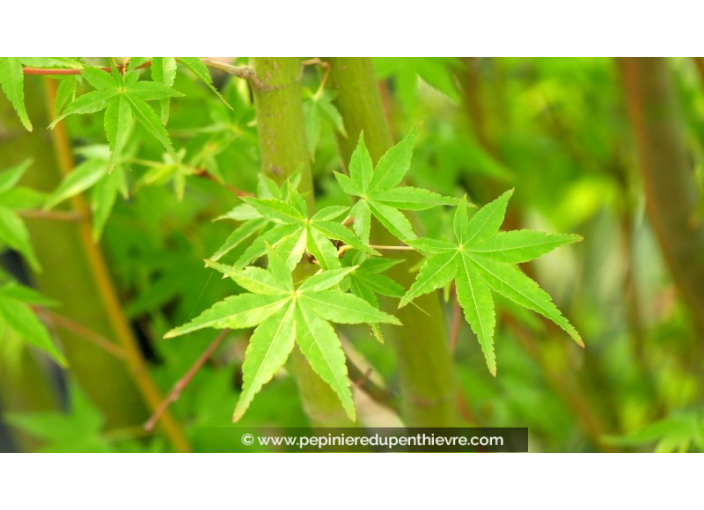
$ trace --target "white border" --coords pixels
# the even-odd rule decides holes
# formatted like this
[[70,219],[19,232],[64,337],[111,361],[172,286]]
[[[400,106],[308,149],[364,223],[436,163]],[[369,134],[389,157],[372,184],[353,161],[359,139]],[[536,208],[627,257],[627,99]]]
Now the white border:
[[9,0],[3,4],[3,29],[0,33],[2,53],[21,51],[26,54],[84,54],[86,49],[95,54],[121,55],[151,53],[155,54],[296,55],[392,55],[411,56],[450,55],[499,56],[681,56],[702,51],[701,27],[704,5],[700,0],[671,0],[665,3],[651,0],[595,0],[591,1],[537,0],[501,0],[465,2],[445,0],[400,2],[360,0],[356,2],[302,1],[162,3],[128,0],[118,3],[97,3],[93,1],[27,2]]
[[211,454],[172,455],[166,454],[36,454],[0,455],[0,474],[3,508],[69,508],[73,509],[118,508],[150,509],[279,508],[363,509],[368,508],[555,508],[681,508],[701,500],[701,455],[605,454],[268,454],[261,455]]

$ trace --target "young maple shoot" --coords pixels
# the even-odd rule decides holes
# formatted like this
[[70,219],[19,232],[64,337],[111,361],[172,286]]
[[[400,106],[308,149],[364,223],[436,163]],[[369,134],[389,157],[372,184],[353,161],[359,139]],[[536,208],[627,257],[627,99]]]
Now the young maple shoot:
[[345,324],[380,323],[400,324],[397,318],[378,310],[362,299],[337,289],[338,284],[357,267],[323,271],[304,280],[298,287],[294,287],[292,272],[285,258],[271,247],[267,247],[268,269],[249,267],[242,269],[216,264],[217,268],[250,293],[230,297],[218,303],[187,324],[172,330],[166,334],[167,338],[189,333],[202,328],[237,329],[256,327],[246,351],[243,367],[243,389],[233,415],[233,421],[238,421],[248,408],[254,397],[285,363],[296,343],[315,372],[336,392],[349,418],[354,421],[356,416],[343,350],[339,339],[330,322]]
[[90,114],[105,110],[104,119],[105,130],[112,152],[109,167],[112,168],[116,163],[128,140],[134,117],[154,138],[160,142],[172,157],[178,158],[169,136],[160,119],[154,111],[145,101],[162,100],[172,97],[181,97],[182,94],[161,83],[150,81],[138,81],[139,75],[137,70],[145,58],[136,58],[129,63],[126,73],[122,74],[113,68],[111,74],[92,66],[82,69],[81,74],[96,90],[83,94],[67,105],[62,114],[55,119],[51,126],[52,128],[65,117],[74,114]]
[[443,196],[425,189],[399,185],[409,170],[417,132],[415,128],[400,142],[385,153],[374,169],[370,155],[365,145],[362,132],[357,146],[351,157],[349,167],[349,176],[336,172],[335,176],[342,189],[348,194],[360,198],[350,213],[354,218],[354,229],[360,239],[369,242],[372,214],[390,232],[401,241],[416,239],[412,224],[399,210],[420,211],[443,205],[453,205],[457,203],[456,199]]

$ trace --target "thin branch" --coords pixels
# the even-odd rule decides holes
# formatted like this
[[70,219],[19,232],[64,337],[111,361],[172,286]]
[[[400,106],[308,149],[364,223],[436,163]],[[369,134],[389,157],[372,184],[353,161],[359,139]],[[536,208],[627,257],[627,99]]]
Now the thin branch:
[[220,185],[227,189],[227,190],[240,197],[246,196],[251,197],[255,196],[253,193],[245,192],[226,182],[224,182],[205,169],[201,168],[195,168],[195,175],[198,177],[204,178]]
[[210,59],[205,58],[201,58],[201,60],[207,67],[218,70],[237,77],[247,80],[253,85],[258,88],[263,88],[264,84],[260,80],[253,68],[249,66],[236,66]]
[[26,210],[18,212],[20,216],[26,218],[34,218],[63,221],[79,221],[82,219],[79,213],[72,211],[54,211],[32,210]]
[[91,342],[105,351],[123,360],[126,358],[125,352],[122,348],[101,335],[68,318],[51,311],[43,308],[35,307],[35,312],[39,315],[43,317],[54,326],[57,326],[78,336]]
[[[44,69],[40,68],[24,67],[22,72],[26,75],[39,75],[50,76],[73,75],[80,75],[82,69]],[[124,73],[127,63],[121,65],[115,67],[120,73]],[[152,65],[151,60],[137,67],[138,70]],[[112,68],[111,66],[103,66],[97,68],[107,72],[111,72]]]
[[159,420],[171,403],[177,401],[181,393],[188,385],[223,341],[230,330],[223,330],[206,349],[181,379],[176,382],[167,396],[156,408],[153,414],[144,425],[144,430],[151,432],[154,428]]

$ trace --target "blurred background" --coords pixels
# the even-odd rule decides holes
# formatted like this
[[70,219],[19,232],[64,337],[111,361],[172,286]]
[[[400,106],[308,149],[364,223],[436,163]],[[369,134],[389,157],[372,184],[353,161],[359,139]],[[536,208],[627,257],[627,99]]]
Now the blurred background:
[[[584,241],[558,250],[521,268],[544,287],[584,338],[586,350],[536,315],[499,300],[496,345],[498,377],[489,375],[478,343],[451,294],[442,302],[458,388],[455,404],[461,425],[530,428],[530,451],[567,452],[636,451],[704,451],[704,164],[704,61],[700,58],[644,59],[574,58],[380,58],[372,60],[385,113],[396,141],[416,125],[421,128],[409,177],[411,183],[451,196],[467,196],[480,205],[515,187],[504,227],[582,234]],[[247,82],[214,70],[214,84],[232,109],[186,71],[179,69],[173,87],[186,95],[172,101],[167,128],[181,159],[166,158],[159,143],[135,129],[127,158],[116,172],[72,191],[59,188],[65,168],[106,160],[102,115],[69,117],[60,130],[48,131],[63,78],[25,75],[25,101],[35,131],[25,132],[6,98],[0,98],[0,171],[29,158],[34,160],[21,183],[37,195],[36,204],[52,197],[59,205],[50,213],[21,213],[42,271],[37,273],[15,250],[3,249],[1,279],[31,286],[59,304],[51,307],[38,303],[31,308],[70,357],[84,360],[84,370],[72,375],[25,342],[10,328],[0,327],[1,451],[167,451],[173,448],[159,430],[144,430],[151,412],[135,390],[135,380],[149,372],[156,392],[164,395],[196,365],[217,334],[212,330],[162,341],[163,332],[185,322],[238,288],[202,264],[220,247],[236,223],[215,220],[238,203],[236,192],[254,192],[260,165],[255,113]],[[182,429],[195,450],[238,450],[226,434],[202,434],[203,429],[228,427],[241,384],[241,364],[249,332],[230,332],[199,366],[162,419]],[[354,370],[350,372],[362,424],[387,427],[401,424],[398,370],[393,350],[370,339],[367,328],[344,327],[339,331]],[[342,167],[337,140],[346,135],[344,120],[336,116],[334,91],[321,93],[326,67],[310,64],[303,74],[303,103],[318,206],[350,203],[331,175]],[[294,380],[284,371],[261,392],[239,426],[300,426],[308,424]],[[452,212],[441,208],[417,214],[426,236],[444,237]],[[135,338],[139,352],[129,354],[104,346],[121,335]],[[124,356],[143,360],[132,372],[124,370]],[[225,64],[246,64],[246,59],[219,58]],[[239,247],[222,260],[232,262],[245,247]]]

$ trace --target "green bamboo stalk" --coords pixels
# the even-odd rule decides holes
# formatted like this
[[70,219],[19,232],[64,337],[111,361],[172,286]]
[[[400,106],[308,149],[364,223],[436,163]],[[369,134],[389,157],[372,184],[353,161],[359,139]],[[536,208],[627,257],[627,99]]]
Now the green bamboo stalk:
[[[280,183],[297,170],[302,172],[301,192],[306,196],[309,212],[315,211],[310,160],[305,138],[301,84],[302,66],[299,58],[283,58],[263,57],[251,59],[258,79],[258,83],[252,83],[256,113],[263,173]],[[290,365],[299,389],[304,409],[314,426],[351,426],[334,391],[314,372],[297,347],[292,353]],[[297,271],[300,277],[312,271],[313,266],[300,265]]]
[[645,186],[646,208],[666,261],[700,329],[704,331],[704,231],[704,224],[697,215],[701,198],[689,155],[673,81],[665,58],[624,58],[619,60],[621,73],[625,87],[627,105],[636,140],[641,172]]
[[[158,390],[151,379],[120,305],[104,258],[98,246],[94,245],[91,238],[89,212],[81,196],[72,199],[71,208],[80,215],[79,221],[53,221],[45,219],[26,219],[33,246],[44,271],[34,276],[40,292],[60,302],[57,313],[119,344],[126,353],[128,363],[88,341],[73,331],[62,330],[60,337],[71,372],[91,400],[105,415],[107,428],[127,428],[143,423],[149,416],[148,407],[154,408],[161,399]],[[65,132],[54,131],[54,144],[48,130],[36,129],[31,134],[24,131],[9,104],[3,96],[0,100],[0,124],[3,128],[0,143],[0,161],[4,167],[32,156],[34,160],[22,184],[46,192],[53,191],[72,166],[72,159]],[[39,79],[25,82],[25,95],[29,114],[38,126],[48,126],[45,92]],[[177,450],[189,451],[188,442],[171,414],[162,417],[161,426]]]
[[[404,418],[409,426],[452,426],[457,424],[455,369],[450,351],[443,311],[438,295],[432,293],[417,299],[416,303],[427,315],[414,307],[406,307],[399,310],[391,310],[403,323],[402,327],[388,328],[387,336],[392,339],[398,360],[402,391]],[[372,63],[369,58],[343,58],[335,57],[325,59],[330,65],[329,84],[337,91],[336,104],[344,119],[347,138],[340,137],[338,141],[343,162],[347,165],[360,134],[363,130],[366,145],[375,163],[393,144],[393,137],[384,110]],[[409,271],[420,260],[418,254],[406,252],[390,252],[384,256],[403,258],[406,262],[393,267],[388,274],[406,288],[411,287],[415,275]],[[396,244],[396,240],[377,223],[373,229],[375,244]]]

